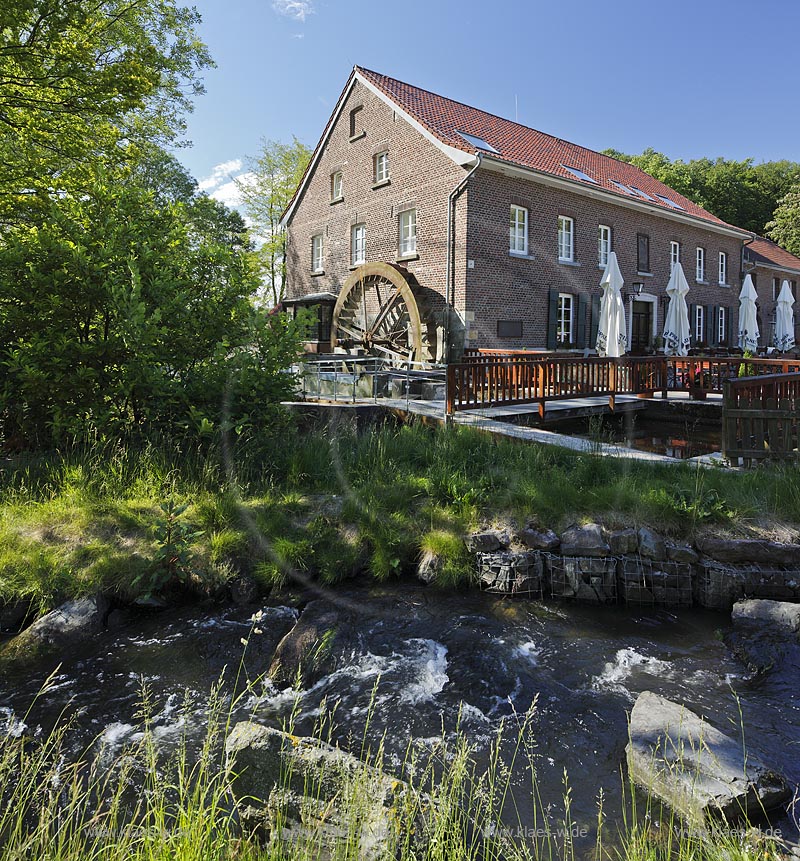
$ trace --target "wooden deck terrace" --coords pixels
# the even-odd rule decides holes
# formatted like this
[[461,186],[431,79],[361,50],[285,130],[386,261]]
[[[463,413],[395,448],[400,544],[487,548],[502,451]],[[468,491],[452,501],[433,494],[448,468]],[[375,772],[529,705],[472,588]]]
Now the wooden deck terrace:
[[659,394],[665,398],[671,393],[681,392],[701,401],[711,394],[723,395],[726,381],[753,376],[800,373],[800,359],[693,356],[685,357],[662,356],[609,358],[538,354],[528,355],[487,351],[465,356],[463,362],[447,366],[446,413],[451,416],[460,411],[536,404],[541,420],[545,417],[547,405],[555,402],[591,398],[604,398],[613,412],[620,396],[647,398]]

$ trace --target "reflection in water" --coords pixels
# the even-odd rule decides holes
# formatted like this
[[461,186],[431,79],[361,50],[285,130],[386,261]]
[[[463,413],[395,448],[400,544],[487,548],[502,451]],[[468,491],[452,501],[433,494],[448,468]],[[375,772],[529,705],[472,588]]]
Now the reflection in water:
[[559,422],[549,428],[558,432],[604,443],[617,444],[629,448],[656,453],[678,459],[687,459],[721,451],[721,426],[709,424],[695,420],[687,420],[680,422],[659,421],[645,418],[636,413],[628,413],[618,418],[605,416]]

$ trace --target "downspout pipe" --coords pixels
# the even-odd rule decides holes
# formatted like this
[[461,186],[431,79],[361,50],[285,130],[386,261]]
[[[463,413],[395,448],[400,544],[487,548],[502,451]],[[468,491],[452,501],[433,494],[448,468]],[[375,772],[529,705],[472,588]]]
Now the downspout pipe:
[[[747,271],[745,265],[745,249],[756,240],[756,234],[751,232],[751,238],[743,243],[741,251],[741,270],[742,274],[746,274]],[[751,265],[751,270],[755,268],[755,264]]]
[[465,189],[471,177],[481,165],[483,156],[480,152],[476,152],[477,161],[467,174],[450,193],[448,199],[446,278],[446,295],[445,344],[445,362],[449,363],[451,356],[450,336],[451,332],[451,317],[455,312],[455,279],[454,275],[455,263],[454,232],[455,202]]

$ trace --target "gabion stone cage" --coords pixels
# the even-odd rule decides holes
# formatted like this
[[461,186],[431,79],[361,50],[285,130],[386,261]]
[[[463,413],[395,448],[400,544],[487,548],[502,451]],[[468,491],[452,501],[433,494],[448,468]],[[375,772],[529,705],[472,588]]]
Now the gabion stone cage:
[[620,560],[621,570],[620,580],[623,600],[627,603],[675,606],[691,606],[693,602],[693,580],[692,565],[685,563],[662,561],[655,561],[638,557],[625,557]]
[[578,557],[569,557],[546,554],[550,577],[551,594],[553,598],[573,598],[586,603],[613,603],[617,601],[617,559],[613,557],[600,558]]
[[477,553],[478,572],[482,589],[495,593],[523,595],[540,598],[544,596],[545,572],[543,554],[538,551],[514,552],[509,550],[489,553]]

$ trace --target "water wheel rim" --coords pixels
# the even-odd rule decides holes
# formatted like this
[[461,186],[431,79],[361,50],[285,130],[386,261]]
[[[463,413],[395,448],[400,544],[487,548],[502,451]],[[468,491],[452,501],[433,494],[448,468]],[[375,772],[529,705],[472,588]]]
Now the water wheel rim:
[[[370,352],[388,356],[404,363],[421,359],[423,349],[422,320],[412,288],[404,274],[396,267],[386,263],[373,262],[362,265],[352,272],[343,285],[333,311],[331,330],[331,349],[334,350],[343,343],[357,344]],[[366,304],[367,289],[375,285],[379,310],[374,320],[369,325]],[[379,329],[389,321],[392,308],[403,309],[395,320],[394,328],[379,337]],[[352,302],[359,299],[357,293],[360,289],[363,320],[360,326],[354,320]],[[382,300],[378,287],[383,281],[388,288]],[[408,319],[404,326],[397,326],[397,320],[403,319],[404,313]],[[404,331],[406,335],[406,340],[401,339]],[[341,332],[350,337],[341,337]]]

